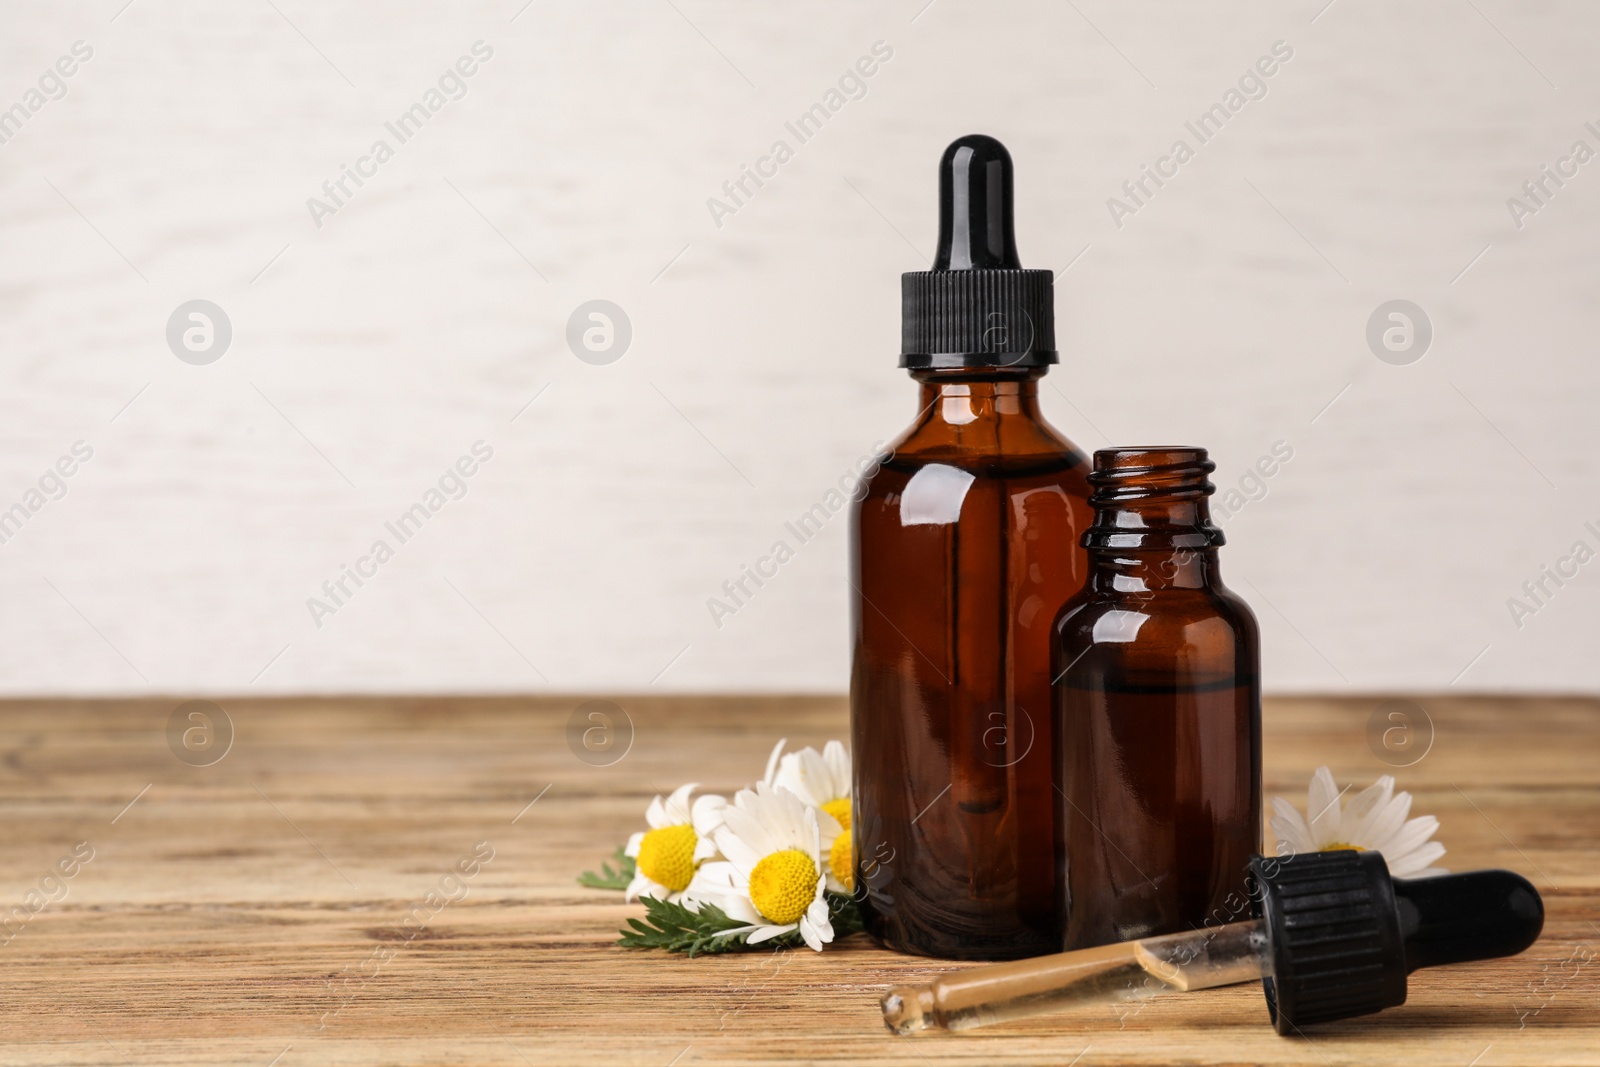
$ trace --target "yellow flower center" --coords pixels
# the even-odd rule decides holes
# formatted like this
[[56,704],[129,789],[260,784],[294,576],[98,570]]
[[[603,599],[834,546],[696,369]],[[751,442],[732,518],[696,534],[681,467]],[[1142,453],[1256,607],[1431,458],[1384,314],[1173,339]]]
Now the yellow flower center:
[[695,870],[694,853],[698,837],[691,824],[679,824],[647,831],[641,842],[636,863],[638,870],[651,880],[674,892],[681,892],[689,885]]
[[1335,841],[1324,846],[1318,851],[1353,850],[1361,851],[1360,846],[1343,842]]
[[822,810],[834,817],[847,832],[852,828],[852,817],[851,800],[848,796],[828,801],[821,806]]
[[797,921],[813,902],[820,873],[811,857],[796,848],[768,854],[756,864],[750,875],[750,893],[752,904],[772,924],[783,925]]
[[854,861],[852,836],[848,829],[836,837],[831,847],[829,857],[829,867],[835,878],[851,892],[854,888]]

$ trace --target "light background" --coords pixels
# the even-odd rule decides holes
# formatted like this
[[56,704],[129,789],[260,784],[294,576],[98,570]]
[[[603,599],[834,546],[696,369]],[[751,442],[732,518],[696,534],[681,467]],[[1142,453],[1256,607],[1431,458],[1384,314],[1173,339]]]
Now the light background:
[[[1260,498],[1228,520],[1224,574],[1261,618],[1271,691],[1596,690],[1600,562],[1586,566],[1518,629],[1506,601],[1600,522],[1593,430],[1600,161],[1590,163],[1518,230],[1505,201],[1580,139],[1600,150],[1599,7],[1478,0],[1190,4],[841,2],[798,5],[669,0],[352,5],[109,1],[0,7],[0,107],[10,107],[79,39],[94,55],[0,152],[0,507],[7,507],[80,438],[95,455],[0,551],[0,687],[11,693],[398,691],[843,690],[848,659],[843,514],[719,629],[706,603],[915,409],[915,387],[897,367],[899,272],[923,267],[935,237],[935,161],[953,136],[988,131],[1008,143],[1018,166],[1018,236],[1026,266],[1056,268],[1061,363],[1043,389],[1046,413],[1082,447],[1179,441],[1209,446],[1228,488],[1280,440],[1295,451]],[[495,457],[335,615],[314,626],[307,602],[480,438]],[[1119,229],[1105,201],[1156,158],[1280,39],[1295,54],[1222,132]],[[305,204],[480,39],[494,57],[321,229]],[[894,56],[736,215],[715,226],[708,202],[878,42]],[[168,315],[192,298],[215,300],[233,322],[232,347],[208,367],[180,363],[163,338]],[[1420,362],[1393,367],[1367,349],[1368,315],[1396,297],[1422,306],[1436,335]],[[564,340],[569,314],[596,297],[626,309],[634,339],[615,364],[581,363]]]

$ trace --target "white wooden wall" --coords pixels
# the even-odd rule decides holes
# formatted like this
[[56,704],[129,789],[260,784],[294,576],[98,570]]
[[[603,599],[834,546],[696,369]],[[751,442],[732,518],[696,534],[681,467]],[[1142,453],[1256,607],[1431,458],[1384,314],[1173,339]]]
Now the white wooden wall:
[[[1600,563],[1577,563],[1576,542],[1600,551],[1600,467],[1596,461],[1600,163],[1574,160],[1575,141],[1600,151],[1600,10],[1594,4],[1481,0],[1127,4],[897,0],[794,4],[672,0],[363,4],[7,1],[0,9],[0,108],[21,105],[0,155],[0,509],[23,503],[27,521],[0,548],[0,688],[12,693],[402,691],[842,690],[846,681],[845,519],[837,515],[736,612],[715,621],[706,603],[914,412],[914,387],[896,367],[899,272],[922,267],[934,240],[934,163],[948,139],[977,130],[1005,139],[1018,163],[1019,235],[1026,265],[1057,268],[1062,366],[1047,379],[1045,409],[1080,445],[1186,442],[1211,447],[1226,490],[1277,447],[1293,451],[1226,521],[1225,573],[1263,620],[1269,687],[1278,691],[1600,689]],[[192,299],[214,301],[231,321],[231,346],[205,366],[179,360],[165,339],[169,316]],[[1368,317],[1396,298],[1422,307],[1434,334],[1421,360],[1393,366],[1368,349]],[[633,337],[615,362],[580,361],[566,340],[572,312],[598,298],[625,310]],[[492,454],[404,545],[385,530],[479,442]],[[1280,55],[1206,144],[1185,129],[1281,43]],[[1131,213],[1107,205],[1182,138],[1194,153]],[[1514,619],[1509,600],[1566,556],[1571,575]],[[1547,164],[1570,173],[1532,212],[1507,206]],[[307,601],[358,563],[370,576],[314,618]],[[784,124],[830,101],[838,108],[804,144]],[[403,143],[385,126],[420,102],[428,120]],[[59,484],[45,474],[80,441],[93,454]],[[721,188],[758,165],[771,176],[734,203]],[[322,189],[348,166],[368,174],[334,204]],[[360,562],[384,538],[394,557]]]

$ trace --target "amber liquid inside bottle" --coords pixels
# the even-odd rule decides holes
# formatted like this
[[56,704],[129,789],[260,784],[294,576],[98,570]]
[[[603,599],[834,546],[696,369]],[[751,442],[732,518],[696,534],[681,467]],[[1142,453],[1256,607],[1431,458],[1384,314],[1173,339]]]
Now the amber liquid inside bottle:
[[1087,459],[1043,420],[1037,407],[1038,369],[921,371],[922,413],[867,484],[852,521],[853,659],[851,691],[855,774],[856,893],[868,932],[888,948],[957,959],[1008,959],[1059,951],[1061,879],[1055,860],[1056,806],[1053,800],[1049,657],[1054,613],[1086,580],[1087,558],[1077,544],[1089,520]]
[[1253,613],[1220,582],[1216,549],[1223,538],[1208,519],[1206,474],[1214,467],[1199,449],[1125,450],[1096,453],[1096,520],[1087,537],[1092,573],[1083,591],[1063,608],[1056,625],[1055,755],[1060,781],[1057,853],[1067,888],[1061,900],[1066,950],[1247,919],[1246,865],[1261,841],[1259,639]]

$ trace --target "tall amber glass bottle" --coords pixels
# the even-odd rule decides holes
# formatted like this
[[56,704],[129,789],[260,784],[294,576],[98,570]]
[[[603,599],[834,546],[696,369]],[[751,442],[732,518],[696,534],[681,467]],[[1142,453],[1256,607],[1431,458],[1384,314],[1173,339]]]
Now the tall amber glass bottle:
[[1089,584],[1063,607],[1056,622],[1054,739],[1060,815],[1056,851],[1068,888],[1060,903],[1067,950],[1248,918],[1246,863],[1261,846],[1261,762],[1258,630],[1252,611],[1221,582],[1216,555],[1224,536],[1210,521],[1207,497],[1215,490],[1206,477],[1215,467],[1202,448],[1105,449],[1094,454],[1094,523],[1082,539],[1090,558]]
[[1054,860],[1049,662],[1051,625],[1058,607],[1086,580],[1086,557],[1077,542],[1089,521],[1087,459],[1040,416],[1038,380],[1054,361],[1052,272],[1020,269],[1013,236],[1011,159],[993,138],[969,136],[952,143],[941,161],[941,234],[934,269],[903,278],[904,345],[901,362],[921,385],[919,412],[863,489],[852,516],[853,652],[851,695],[855,774],[856,888],[868,933],[896,950],[959,959],[1008,959],[1060,950],[1058,897],[1064,892]]

